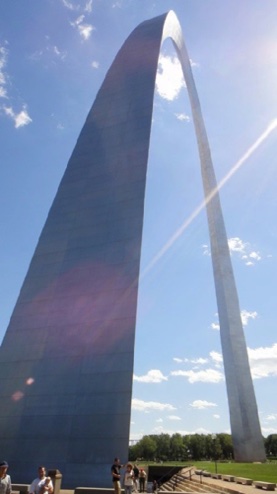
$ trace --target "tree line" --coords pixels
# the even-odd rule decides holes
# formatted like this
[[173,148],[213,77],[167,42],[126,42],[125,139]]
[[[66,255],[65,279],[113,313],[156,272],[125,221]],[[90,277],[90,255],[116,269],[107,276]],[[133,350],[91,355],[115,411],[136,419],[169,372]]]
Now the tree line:
[[[149,461],[186,461],[193,460],[197,461],[205,459],[222,460],[233,460],[233,452],[232,439],[231,435],[226,433],[210,434],[205,435],[201,434],[182,435],[178,433],[171,435],[163,433],[158,435],[145,435],[136,444],[129,447],[129,461],[135,461],[139,458]],[[266,454],[269,459],[277,456],[277,434],[272,434],[264,438]]]

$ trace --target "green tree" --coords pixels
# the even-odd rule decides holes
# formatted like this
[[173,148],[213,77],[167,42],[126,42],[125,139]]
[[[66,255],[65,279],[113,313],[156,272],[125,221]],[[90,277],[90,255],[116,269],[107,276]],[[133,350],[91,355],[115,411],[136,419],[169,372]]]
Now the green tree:
[[180,460],[185,458],[186,456],[185,451],[185,447],[183,442],[183,438],[180,433],[176,433],[171,436],[170,443],[170,459],[173,460]]
[[267,456],[277,456],[277,434],[270,434],[265,440],[265,447]]
[[[222,433],[214,435],[209,434],[205,435],[201,434],[196,434],[183,436],[178,433],[171,435],[163,433],[159,435],[149,435],[145,436],[136,444],[129,447],[129,459],[133,461],[142,457],[148,460],[152,460],[155,458],[162,460],[200,460],[204,458],[214,460],[225,459],[229,459],[233,457],[233,453],[232,438],[230,434]],[[268,457],[273,457],[277,456],[277,434],[271,434],[264,440],[266,452]]]
[[137,458],[140,457],[140,442],[137,443],[137,444],[130,446],[129,447],[129,452],[128,459],[131,461],[136,461]]
[[206,443],[205,436],[202,434],[195,434],[189,436],[189,440],[188,443],[191,457],[195,460],[201,460],[201,459],[206,457]]
[[222,433],[216,435],[219,441],[221,448],[222,452],[221,454],[224,459],[229,459],[233,458],[233,449],[232,438],[230,434]]
[[218,435],[212,435],[212,448],[213,446],[212,454],[212,458],[215,460],[217,460],[221,458],[222,454],[222,450]]
[[147,460],[153,460],[156,454],[157,446],[155,440],[150,436],[143,436],[143,437],[138,444],[139,448],[138,449],[138,453],[139,453],[138,457],[142,457]]
[[170,436],[171,435],[162,433],[163,434],[157,435],[155,436],[156,440],[157,448],[156,454],[158,459],[166,461],[170,456]]

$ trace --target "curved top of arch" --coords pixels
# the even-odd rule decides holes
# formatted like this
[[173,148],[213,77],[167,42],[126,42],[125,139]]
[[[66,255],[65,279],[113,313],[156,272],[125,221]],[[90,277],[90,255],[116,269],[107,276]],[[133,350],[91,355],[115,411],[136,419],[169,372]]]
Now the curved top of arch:
[[[181,65],[189,96],[202,167],[207,168],[206,164],[211,165],[209,146],[190,63],[184,41],[180,24],[176,15],[173,11],[143,22],[133,30],[120,49],[108,71],[89,114],[85,125],[91,123],[93,133],[97,135],[98,129],[117,127],[118,133],[114,128],[113,137],[117,136],[118,141],[121,145],[121,153],[127,144],[126,139],[132,138],[139,148],[139,141],[143,142],[148,149],[149,145],[156,75],[159,56],[162,43],[166,38],[171,38]],[[217,186],[213,170],[204,178],[204,186],[208,195]]]

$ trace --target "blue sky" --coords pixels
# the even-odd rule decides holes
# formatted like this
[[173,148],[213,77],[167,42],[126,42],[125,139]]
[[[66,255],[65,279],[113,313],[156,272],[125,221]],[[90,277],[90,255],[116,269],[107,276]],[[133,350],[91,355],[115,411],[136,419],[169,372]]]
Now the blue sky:
[[[0,335],[2,339],[42,228],[69,158],[86,117],[107,71],[124,40],[140,22],[173,9],[179,18],[190,57],[208,134],[218,183],[222,181],[221,200],[239,296],[245,334],[263,434],[277,433],[276,379],[277,375],[276,296],[277,262],[276,258],[277,104],[277,5],[275,0],[174,0],[24,0],[0,3],[0,121],[1,127],[0,206]],[[136,339],[131,431],[131,439],[154,433],[230,432],[230,428],[205,209],[195,214],[203,200],[200,168],[187,93],[171,42],[166,40],[162,48],[157,78],[147,185]]]

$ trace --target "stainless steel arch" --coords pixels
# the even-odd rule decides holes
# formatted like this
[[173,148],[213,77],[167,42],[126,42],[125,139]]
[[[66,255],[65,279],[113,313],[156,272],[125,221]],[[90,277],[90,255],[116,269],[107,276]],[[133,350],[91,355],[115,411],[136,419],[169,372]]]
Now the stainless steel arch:
[[263,460],[265,456],[242,328],[238,301],[213,167],[199,103],[179,23],[171,12],[141,24],[133,31],[116,56],[95,99],[71,156],[39,239],[0,350],[0,455],[10,462],[15,483],[29,483],[39,463],[51,468],[58,468],[63,474],[63,487],[73,488],[79,485],[110,485],[110,464],[116,455],[127,461],[132,387],[134,342],[146,175],[157,64],[162,40],[171,36],[182,66],[191,103],[199,150],[211,240],[212,255],[233,440],[236,459],[243,461]]

